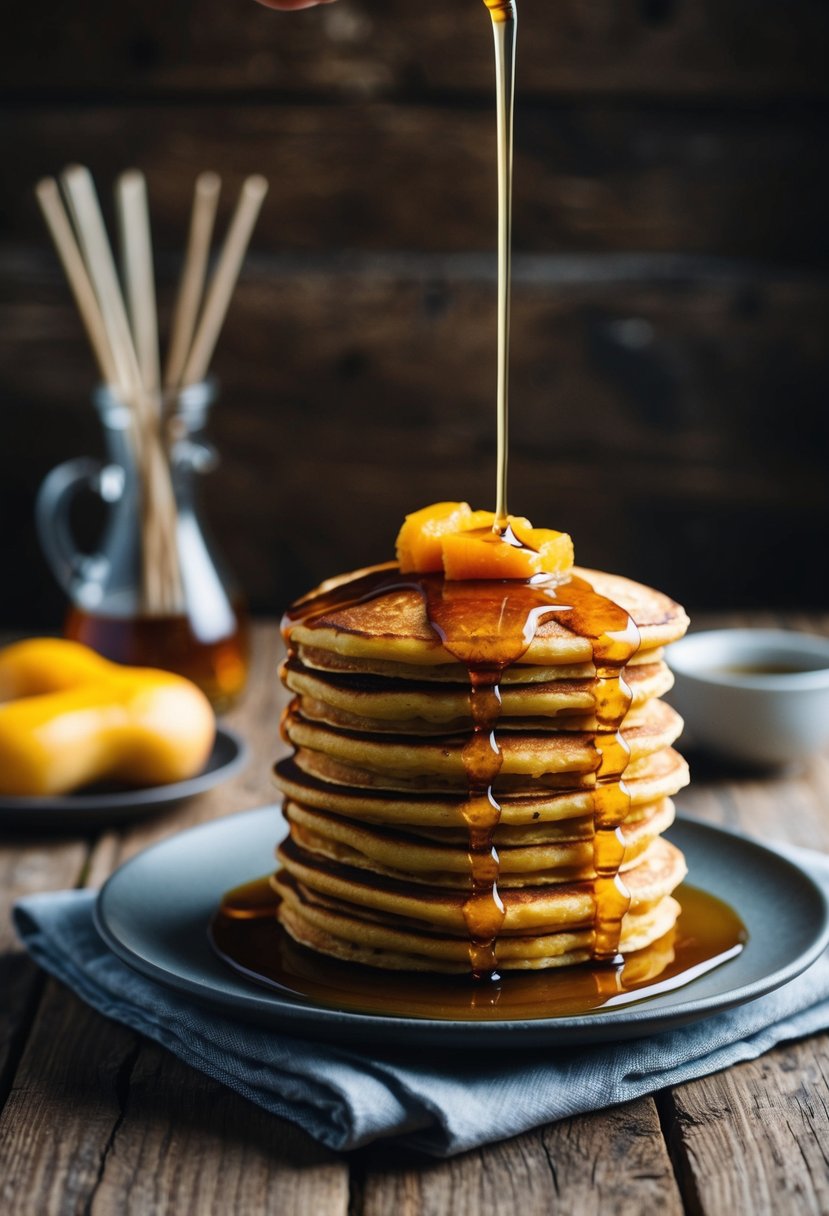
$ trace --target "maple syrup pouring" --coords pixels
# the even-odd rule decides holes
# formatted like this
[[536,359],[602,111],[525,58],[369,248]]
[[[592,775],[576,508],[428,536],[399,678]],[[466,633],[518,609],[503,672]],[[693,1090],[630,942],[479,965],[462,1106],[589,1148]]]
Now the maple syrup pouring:
[[517,10],[514,0],[484,0],[492,18],[495,52],[497,127],[498,203],[498,311],[497,334],[497,484],[495,529],[503,532],[508,522],[507,494],[509,391],[509,354],[510,320],[514,89],[517,24]]

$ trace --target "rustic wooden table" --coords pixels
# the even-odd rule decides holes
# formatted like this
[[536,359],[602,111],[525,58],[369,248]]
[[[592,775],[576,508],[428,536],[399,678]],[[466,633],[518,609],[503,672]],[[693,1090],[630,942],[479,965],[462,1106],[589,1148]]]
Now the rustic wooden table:
[[[428,1161],[382,1145],[345,1156],[325,1151],[293,1126],[263,1112],[119,1025],[106,1020],[40,973],[19,950],[7,911],[20,895],[49,889],[98,885],[121,861],[158,839],[211,818],[270,801],[269,766],[281,746],[276,727],[284,697],[276,679],[278,630],[263,624],[256,631],[252,687],[229,721],[250,739],[253,755],[245,771],[231,783],[158,819],[92,837],[0,837],[0,1116],[0,1211],[12,1214],[221,1213],[339,1216],[506,1214],[675,1213],[828,1213],[829,1198],[829,1034],[785,1045],[756,1061],[610,1110],[561,1122],[446,1162]],[[829,754],[799,772],[762,780],[698,771],[693,788],[681,796],[683,808],[711,822],[829,850]],[[784,623],[829,633],[829,617],[788,617]]]

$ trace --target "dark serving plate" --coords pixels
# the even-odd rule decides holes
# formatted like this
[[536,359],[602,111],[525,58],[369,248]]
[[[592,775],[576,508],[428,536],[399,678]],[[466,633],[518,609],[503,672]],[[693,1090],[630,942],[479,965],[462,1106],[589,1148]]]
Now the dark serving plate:
[[511,1048],[611,1041],[658,1033],[748,1002],[788,982],[814,962],[829,942],[829,909],[822,891],[804,870],[750,838],[690,819],[680,818],[666,835],[685,853],[693,883],[733,906],[750,934],[742,954],[684,986],[635,1004],[576,1017],[478,1022],[368,1015],[329,1008],[250,982],[221,961],[208,942],[208,924],[224,891],[269,871],[275,843],[287,830],[277,805],[214,820],[158,843],[125,863],[108,881],[97,899],[96,924],[107,945],[132,968],[219,1011],[281,1031],[312,1038],[459,1047],[490,1045]]
[[206,791],[230,778],[245,764],[248,752],[246,744],[236,733],[225,727],[218,727],[212,751],[202,772],[187,780],[156,787],[123,789],[92,788],[61,796],[47,797],[0,797],[0,827],[71,830],[118,824],[157,812],[165,807]]

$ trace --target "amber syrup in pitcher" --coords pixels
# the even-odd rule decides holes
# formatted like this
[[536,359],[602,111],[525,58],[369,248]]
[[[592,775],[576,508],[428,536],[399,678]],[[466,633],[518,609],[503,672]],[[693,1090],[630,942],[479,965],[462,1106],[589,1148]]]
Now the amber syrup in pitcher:
[[66,618],[64,632],[67,638],[83,643],[112,661],[132,666],[158,667],[184,676],[201,688],[217,712],[223,712],[234,704],[244,690],[249,668],[249,629],[245,611],[240,604],[234,604],[231,629],[223,635],[206,639],[199,636],[190,617],[186,615],[154,615],[132,616],[97,615],[72,606]]

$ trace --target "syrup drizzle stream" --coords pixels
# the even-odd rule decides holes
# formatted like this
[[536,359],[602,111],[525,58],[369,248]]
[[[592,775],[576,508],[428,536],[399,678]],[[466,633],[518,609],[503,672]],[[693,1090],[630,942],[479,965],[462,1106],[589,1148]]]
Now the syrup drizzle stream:
[[625,611],[599,595],[585,581],[576,578],[560,585],[545,581],[524,584],[432,582],[425,587],[426,615],[447,650],[468,667],[473,733],[463,752],[468,788],[463,812],[469,831],[471,894],[463,909],[470,936],[470,963],[474,978],[497,978],[497,938],[505,917],[498,889],[498,857],[493,838],[500,819],[500,806],[493,788],[504,759],[496,735],[501,706],[500,683],[504,670],[522,657],[534,638],[539,623],[554,613],[562,625],[591,642],[595,669],[593,689],[597,727],[593,738],[598,760],[594,796],[594,891],[595,913],[593,956],[596,961],[616,965],[622,962],[619,950],[622,922],[631,900],[619,873],[625,855],[621,827],[630,810],[630,797],[622,778],[630,752],[619,730],[632,698],[621,671],[639,647],[639,633],[633,621]]
[[[622,921],[631,901],[618,872],[625,858],[620,826],[629,812],[630,800],[622,778],[630,752],[619,731],[630,704],[630,693],[620,673],[640,642],[629,617],[619,637],[611,637],[602,620],[578,621],[573,622],[591,630],[596,671],[594,694],[598,727],[593,741],[599,757],[594,798],[595,938],[593,954],[597,962],[620,963],[619,946]],[[503,919],[503,907],[497,892],[498,862],[492,839],[501,813],[491,787],[501,767],[501,753],[495,731],[500,710],[498,682],[505,667],[518,660],[531,642],[530,636],[518,650],[512,637],[493,662],[483,662],[477,654],[468,665],[471,689],[470,700],[474,733],[463,755],[470,789],[464,814],[469,828],[472,894],[464,912],[470,932],[470,952],[473,975],[496,974],[495,941]],[[498,191],[498,252],[497,489],[494,531],[502,540],[516,541],[508,532],[507,496],[514,90],[517,24],[516,0],[484,0],[492,18],[496,76]],[[446,648],[460,659],[455,640],[442,629],[433,603],[428,605],[431,624],[440,632]]]
[[510,321],[514,87],[517,25],[517,10],[514,0],[484,0],[492,19],[495,53],[496,83],[498,189],[498,314],[497,337],[497,481],[495,530],[503,533],[508,523],[507,493],[509,393],[509,355]]

